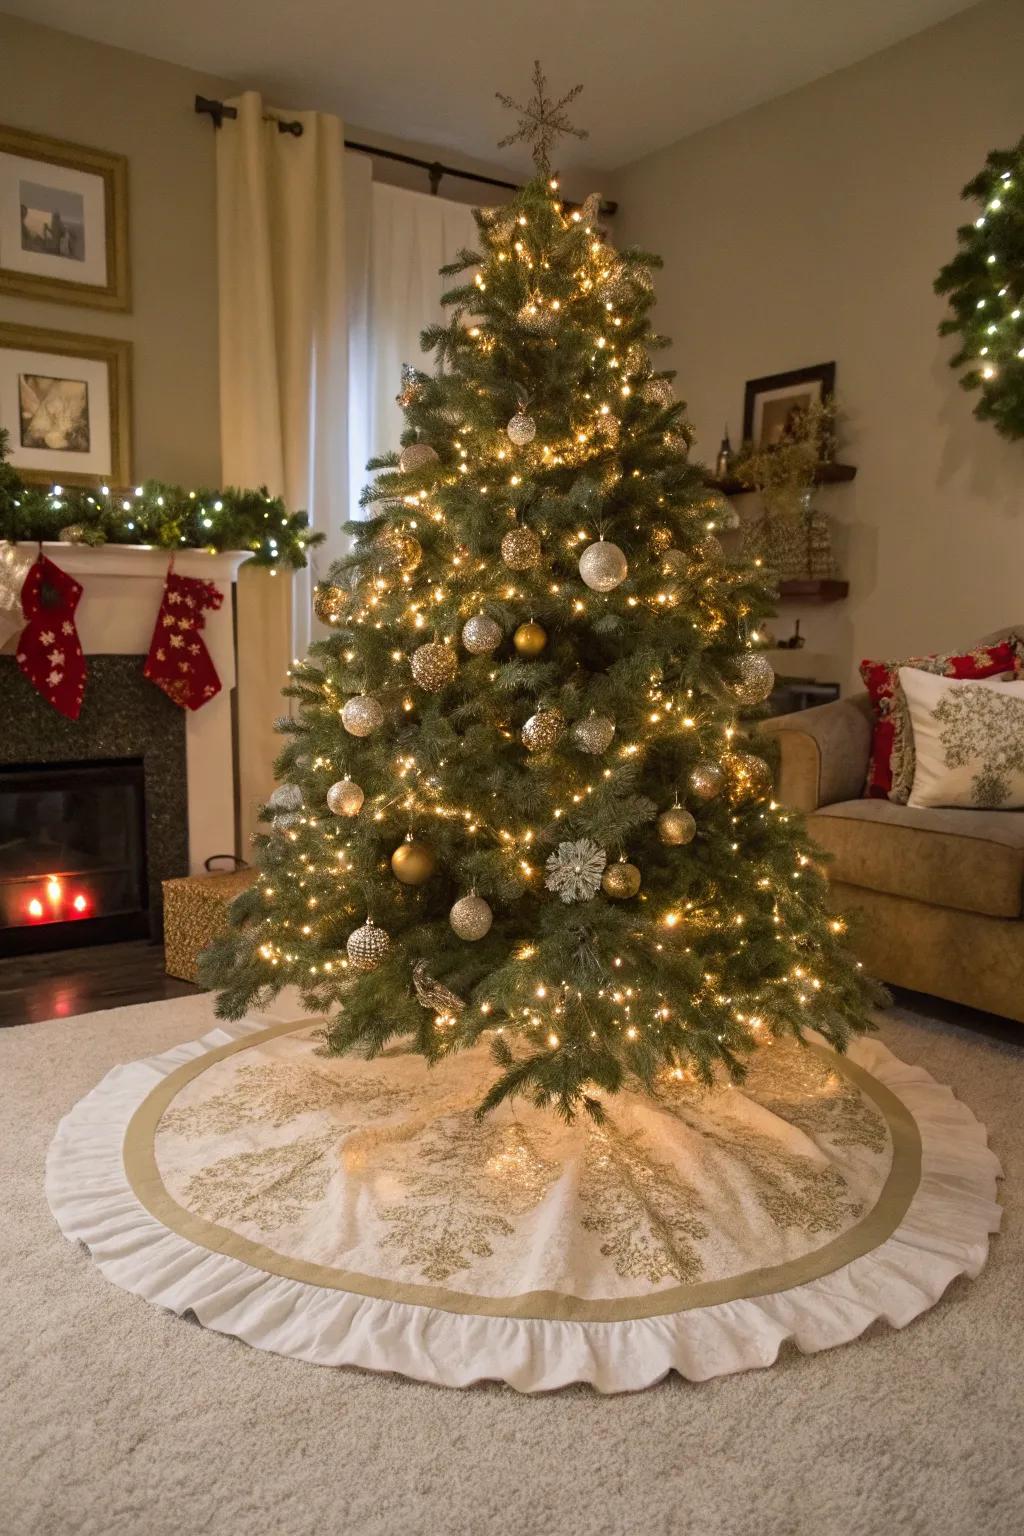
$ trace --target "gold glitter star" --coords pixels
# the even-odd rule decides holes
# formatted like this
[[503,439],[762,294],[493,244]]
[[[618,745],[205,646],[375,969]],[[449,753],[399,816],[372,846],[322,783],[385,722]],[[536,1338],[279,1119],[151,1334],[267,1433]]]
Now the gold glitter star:
[[546,79],[541,69],[539,61],[535,61],[533,75],[535,97],[523,106],[501,92],[496,93],[497,99],[506,107],[520,114],[520,119],[516,130],[499,141],[498,147],[507,147],[519,141],[532,143],[532,157],[539,171],[548,177],[551,172],[549,152],[559,134],[567,134],[582,139],[588,138],[588,131],[574,127],[562,109],[579,95],[583,87],[579,83],[556,103],[545,95]]

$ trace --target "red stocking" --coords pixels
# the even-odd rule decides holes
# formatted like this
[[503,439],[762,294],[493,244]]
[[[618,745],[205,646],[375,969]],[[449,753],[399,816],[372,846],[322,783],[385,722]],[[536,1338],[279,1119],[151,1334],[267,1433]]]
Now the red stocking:
[[26,625],[20,637],[16,659],[23,673],[39,694],[59,712],[75,721],[79,717],[88,667],[78,637],[74,615],[83,590],[82,585],[41,553],[25,578],[21,596]]
[[223,593],[211,583],[195,578],[174,574],[173,561],[168,569],[163,596],[143,674],[158,686],[179,706],[195,711],[221,690],[221,683],[201,634],[205,624],[204,610],[221,608]]

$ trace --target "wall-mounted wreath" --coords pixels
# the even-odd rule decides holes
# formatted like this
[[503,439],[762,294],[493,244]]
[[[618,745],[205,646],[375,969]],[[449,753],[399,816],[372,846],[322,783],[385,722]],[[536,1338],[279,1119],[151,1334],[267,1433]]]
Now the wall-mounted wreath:
[[943,267],[933,285],[937,293],[947,295],[953,313],[940,324],[940,334],[958,334],[962,343],[949,364],[955,369],[967,368],[960,380],[962,388],[981,391],[973,413],[980,419],[992,421],[999,433],[1010,438],[1024,438],[1024,137],[1014,148],[990,152],[983,170],[963,188],[963,197],[981,203],[978,218],[958,230],[959,249],[953,260]]

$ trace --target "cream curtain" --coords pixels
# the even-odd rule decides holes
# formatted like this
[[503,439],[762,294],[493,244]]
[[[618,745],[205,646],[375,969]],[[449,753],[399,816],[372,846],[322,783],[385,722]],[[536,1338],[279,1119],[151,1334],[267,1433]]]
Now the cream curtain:
[[[225,483],[241,486],[265,485],[292,508],[308,510],[313,526],[332,536],[324,552],[316,551],[318,568],[340,553],[340,528],[346,517],[347,461],[346,401],[348,385],[344,135],[339,118],[310,112],[280,114],[302,122],[302,136],[281,133],[258,93],[248,92],[232,101],[239,114],[217,134],[220,384],[222,472]],[[248,565],[241,570],[238,591],[238,738],[242,852],[255,825],[255,806],[270,793],[273,761],[281,745],[271,725],[282,710],[280,692],[291,657],[304,654],[310,635],[310,597],[315,571],[276,574]]]

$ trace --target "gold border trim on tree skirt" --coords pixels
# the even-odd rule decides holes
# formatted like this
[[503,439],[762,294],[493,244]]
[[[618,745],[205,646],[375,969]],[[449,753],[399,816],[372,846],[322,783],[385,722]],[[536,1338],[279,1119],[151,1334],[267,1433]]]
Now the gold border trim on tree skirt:
[[869,1214],[838,1237],[806,1255],[775,1267],[754,1269],[719,1280],[684,1284],[636,1298],[592,1299],[540,1290],[509,1297],[478,1296],[440,1286],[391,1281],[291,1258],[191,1212],[180,1205],[167,1190],[156,1162],[155,1139],[160,1119],[182,1088],[222,1059],[271,1039],[310,1028],[308,1020],[278,1024],[207,1051],[171,1072],[147,1095],[128,1123],[123,1146],[124,1167],[132,1190],[143,1207],[161,1224],[187,1241],[275,1276],[321,1288],[469,1316],[577,1322],[615,1322],[658,1317],[788,1291],[840,1269],[883,1245],[902,1224],[921,1183],[922,1139],[913,1115],[895,1094],[857,1063],[813,1042],[806,1046],[872,1101],[885,1119],[892,1142],[892,1163],[881,1191]]

